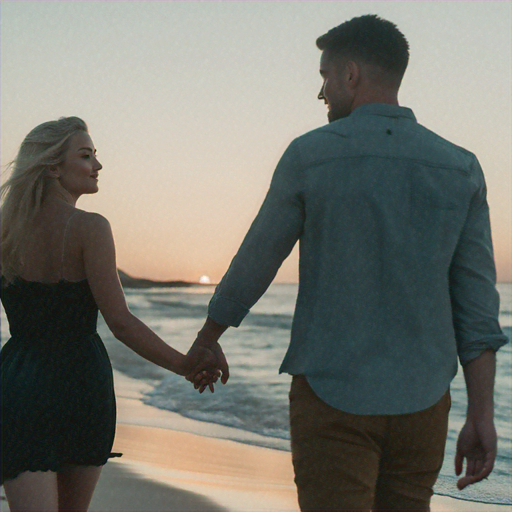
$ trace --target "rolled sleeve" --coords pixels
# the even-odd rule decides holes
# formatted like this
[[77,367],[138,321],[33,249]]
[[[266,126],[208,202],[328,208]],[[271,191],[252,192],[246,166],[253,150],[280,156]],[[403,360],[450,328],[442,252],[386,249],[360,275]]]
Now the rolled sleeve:
[[489,210],[486,198],[486,189],[484,177],[478,162],[474,156],[474,169],[477,188],[469,207],[467,218],[453,257],[449,277],[453,319],[459,359],[463,366],[487,350],[496,351],[509,341],[501,330],[498,319],[499,311],[499,297],[496,287],[496,273],[493,254]]
[[217,287],[209,305],[208,313],[211,318],[222,325],[238,326],[251,308],[263,294],[271,283],[282,263],[290,253],[302,233],[304,221],[304,211],[301,187],[299,153],[294,140],[290,145],[281,158],[275,171],[266,197],[242,244],[225,275]]
[[215,293],[210,302],[208,314],[217,323],[221,325],[227,325],[235,327],[238,327],[249,312],[249,308],[236,300],[226,297],[224,297],[218,293]]

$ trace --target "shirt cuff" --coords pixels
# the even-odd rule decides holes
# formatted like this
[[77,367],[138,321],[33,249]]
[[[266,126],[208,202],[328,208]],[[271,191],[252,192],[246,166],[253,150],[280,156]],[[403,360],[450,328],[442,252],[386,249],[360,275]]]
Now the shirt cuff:
[[459,348],[459,359],[462,366],[466,365],[471,361],[478,357],[487,350],[492,350],[496,352],[504,345],[508,343],[508,338],[504,335],[493,335],[481,339],[468,342],[461,348]]
[[249,310],[245,305],[234,299],[215,294],[210,301],[208,309],[208,315],[216,322],[221,325],[226,325],[236,327],[240,325],[242,321],[249,312]]

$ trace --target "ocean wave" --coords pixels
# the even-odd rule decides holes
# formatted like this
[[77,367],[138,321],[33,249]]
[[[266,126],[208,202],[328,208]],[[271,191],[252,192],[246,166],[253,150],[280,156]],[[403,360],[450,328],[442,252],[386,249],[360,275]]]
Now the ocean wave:
[[[263,399],[264,393],[261,388],[267,386],[254,384],[248,385],[235,375],[226,386],[218,385],[214,394],[205,393],[201,395],[190,386],[183,386],[180,377],[173,375],[167,375],[154,389],[145,395],[144,402],[157,407],[173,411],[190,418],[211,422],[260,434],[289,440],[286,399],[282,396],[273,401]],[[285,406],[283,411],[283,402]]]
[[[153,317],[156,310],[160,309],[168,318],[181,318],[185,317],[194,318],[206,318],[208,308],[204,305],[191,304],[184,301],[172,300],[166,300],[150,298],[146,301],[149,312]],[[275,329],[291,329],[292,321],[293,318],[291,314],[274,314],[250,312],[244,321],[244,327],[250,326],[263,327]]]

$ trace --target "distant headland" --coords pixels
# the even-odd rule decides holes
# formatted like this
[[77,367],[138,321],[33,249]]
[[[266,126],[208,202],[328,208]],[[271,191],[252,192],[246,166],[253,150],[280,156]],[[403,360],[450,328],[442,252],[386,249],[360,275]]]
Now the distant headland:
[[121,283],[124,288],[154,288],[183,287],[188,287],[199,284],[194,282],[182,281],[156,281],[148,279],[138,278],[131,276],[119,269],[118,268],[118,272]]

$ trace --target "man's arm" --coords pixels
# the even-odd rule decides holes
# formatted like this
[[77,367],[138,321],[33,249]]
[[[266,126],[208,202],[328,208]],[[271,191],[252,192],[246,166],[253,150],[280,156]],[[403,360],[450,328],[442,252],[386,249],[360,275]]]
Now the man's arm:
[[458,480],[458,488],[462,489],[467,486],[487,478],[492,471],[497,453],[497,437],[494,422],[494,409],[493,396],[496,365],[495,351],[488,350],[466,365],[464,369],[468,398],[468,405],[466,422],[459,436],[455,460],[455,470],[457,475],[462,474],[464,459],[466,459],[466,472],[464,477]]
[[449,281],[453,320],[459,358],[463,367],[488,349],[495,351],[508,342],[499,325],[499,297],[496,287],[496,274],[492,242],[489,209],[486,197],[486,187],[483,173],[475,156],[472,169],[476,189],[469,206],[467,217],[452,259],[449,275]]
[[[216,354],[219,368],[222,372],[222,382],[225,383],[229,377],[229,371],[225,356],[218,342],[219,338],[229,326],[238,326],[254,304],[258,301],[271,283],[283,261],[289,254],[302,233],[305,219],[305,214],[302,193],[303,187],[299,159],[299,152],[296,144],[292,142],[281,158],[275,171],[267,194],[258,214],[252,224],[229,268],[217,288],[209,304],[208,317],[190,350],[189,355],[198,347],[208,348]],[[190,374],[187,378],[200,388],[205,385],[199,379]]]
[[217,324],[237,327],[252,307],[265,292],[273,280],[283,261],[287,258],[303,231],[305,219],[305,207],[303,197],[303,178],[298,145],[295,140],[290,145],[281,158],[274,173],[268,192],[262,205],[228,270],[217,287],[209,305],[208,314]]
[[466,422],[459,436],[455,461],[456,475],[462,474],[464,457],[467,461],[466,475],[458,481],[459,490],[486,477],[492,472],[497,449],[493,417],[494,412],[493,395],[496,363],[495,352],[508,341],[502,332],[498,322],[499,308],[499,296],[496,289],[496,274],[493,253],[489,212],[486,196],[486,188],[483,173],[477,160],[473,157],[473,178],[477,187],[469,207],[467,218],[454,254],[449,274],[453,319],[459,358],[464,369],[468,398],[468,408]]

